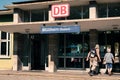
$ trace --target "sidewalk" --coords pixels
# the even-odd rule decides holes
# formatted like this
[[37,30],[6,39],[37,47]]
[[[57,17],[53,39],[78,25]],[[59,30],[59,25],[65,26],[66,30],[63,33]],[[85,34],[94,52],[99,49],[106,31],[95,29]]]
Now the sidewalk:
[[7,71],[1,70],[0,72],[0,76],[8,75],[11,76],[9,75],[20,76],[27,76],[38,77],[47,78],[45,80],[48,78],[50,80],[70,80],[68,79],[73,80],[120,80],[120,73],[115,73],[111,76],[105,74],[101,74],[94,76],[90,76],[86,73],[88,72],[74,71],[59,71],[52,73],[44,71]]

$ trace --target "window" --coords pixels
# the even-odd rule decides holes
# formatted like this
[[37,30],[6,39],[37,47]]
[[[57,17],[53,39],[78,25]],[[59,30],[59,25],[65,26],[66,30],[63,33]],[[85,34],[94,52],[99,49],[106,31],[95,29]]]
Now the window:
[[1,31],[0,32],[0,57],[4,57],[2,56],[6,57],[4,56],[9,56],[9,53],[10,49],[9,51],[10,47],[10,33],[5,32]]
[[0,15],[0,22],[12,22],[13,20],[13,14],[8,14],[4,15]]
[[109,3],[107,4],[99,4],[97,10],[98,8],[98,18],[112,17],[119,17],[120,15],[120,3]]
[[89,63],[85,61],[87,59],[85,59],[89,50],[89,33],[87,32],[83,32],[79,34],[60,34],[59,37],[60,38],[59,42],[59,46],[58,61],[58,68],[82,68],[87,67],[85,68],[89,67]]
[[7,37],[6,33],[7,34],[6,32],[0,32],[2,33],[1,38],[2,39],[6,39]]
[[70,8],[70,15],[68,17],[64,18],[65,17],[56,18],[56,20],[66,20],[79,19],[88,19],[89,17],[89,7],[87,6],[74,6]]
[[108,11],[107,6],[106,4],[101,4],[99,5],[98,6],[98,18],[103,18],[108,16],[108,12],[107,9]]
[[49,10],[48,9],[38,9],[36,10],[24,11],[24,17],[23,17],[25,22],[30,22],[43,21],[48,21],[48,16],[49,18],[48,13]]
[[120,3],[115,3],[117,4],[108,4],[108,8],[109,12],[108,16],[111,17],[116,17],[120,16]]

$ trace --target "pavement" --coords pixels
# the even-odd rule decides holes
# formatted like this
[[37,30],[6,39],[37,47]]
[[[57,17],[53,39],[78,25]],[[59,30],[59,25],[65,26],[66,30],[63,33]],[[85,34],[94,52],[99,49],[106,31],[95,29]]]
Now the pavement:
[[0,70],[0,80],[120,80],[120,73],[112,73],[114,74],[110,76],[105,74],[100,74],[93,76],[89,76],[87,72],[81,71],[73,71],[75,70],[67,71],[68,70],[64,71],[58,71],[53,73],[45,71],[12,71]]

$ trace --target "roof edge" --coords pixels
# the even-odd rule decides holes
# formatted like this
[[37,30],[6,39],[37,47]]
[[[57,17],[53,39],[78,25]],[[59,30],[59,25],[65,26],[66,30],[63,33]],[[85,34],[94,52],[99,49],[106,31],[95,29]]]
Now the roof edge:
[[57,1],[55,0],[36,0],[34,1],[28,1],[16,2],[11,2],[14,4],[18,4],[31,3],[40,2],[53,1]]

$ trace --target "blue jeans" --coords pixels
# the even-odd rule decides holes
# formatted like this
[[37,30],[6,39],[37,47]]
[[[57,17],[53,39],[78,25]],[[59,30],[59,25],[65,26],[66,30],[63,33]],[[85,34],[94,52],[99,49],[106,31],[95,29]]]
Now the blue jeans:
[[106,63],[107,67],[108,68],[112,68],[112,63]]

